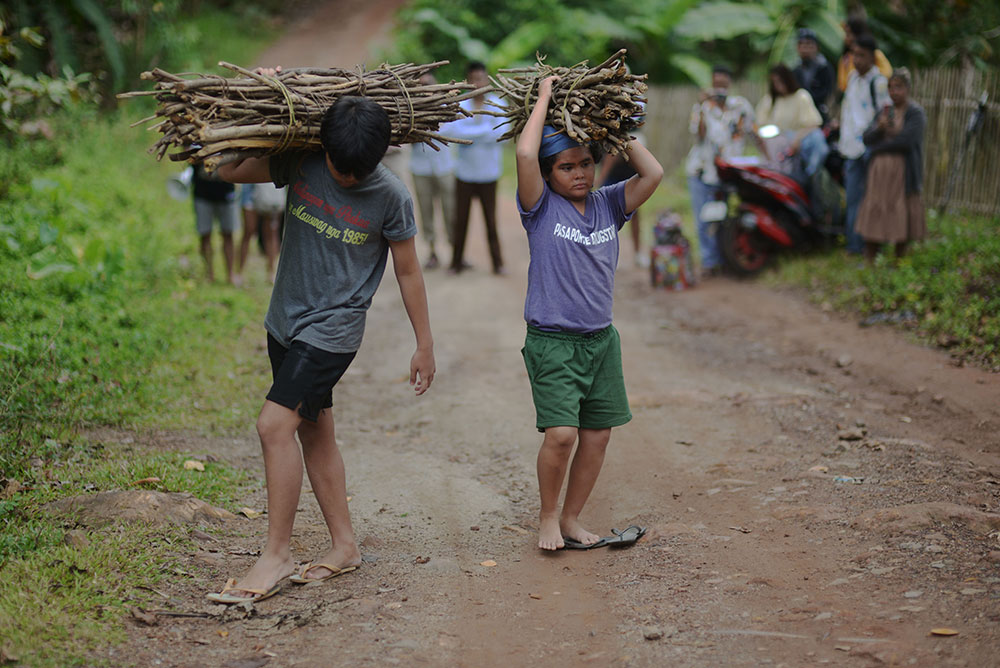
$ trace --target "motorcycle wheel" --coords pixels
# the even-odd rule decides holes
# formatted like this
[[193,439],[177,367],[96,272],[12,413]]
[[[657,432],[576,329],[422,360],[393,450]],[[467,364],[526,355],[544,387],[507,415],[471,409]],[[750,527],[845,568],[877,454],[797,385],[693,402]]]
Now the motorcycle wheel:
[[749,277],[758,274],[767,264],[770,258],[765,242],[757,231],[748,229],[741,225],[737,219],[731,219],[724,220],[719,229],[718,240],[722,256],[726,263],[727,267],[737,275],[743,277]]

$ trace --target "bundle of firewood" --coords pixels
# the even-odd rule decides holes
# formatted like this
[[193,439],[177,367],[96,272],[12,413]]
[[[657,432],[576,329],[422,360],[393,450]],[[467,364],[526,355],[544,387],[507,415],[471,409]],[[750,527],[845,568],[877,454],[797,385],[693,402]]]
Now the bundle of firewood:
[[438,134],[440,124],[471,115],[460,108],[459,102],[489,89],[472,90],[468,83],[421,84],[418,78],[448,61],[421,65],[408,64],[389,66],[367,72],[312,68],[284,70],[273,76],[267,76],[224,62],[219,65],[237,73],[236,77],[172,74],[159,69],[143,73],[142,78],[155,81],[154,90],[123,93],[119,97],[155,96],[158,106],[155,115],[136,122],[133,126],[159,119],[150,129],[157,129],[163,134],[150,150],[160,160],[171,148],[170,160],[201,162],[209,169],[243,158],[271,154],[291,149],[320,148],[319,132],[323,114],[339,97],[354,95],[366,96],[381,105],[391,119],[393,144],[425,142],[438,149],[435,143],[470,143]]
[[537,99],[538,84],[546,77],[556,75],[560,77],[554,84],[546,122],[581,143],[596,142],[608,153],[613,155],[624,151],[631,137],[630,133],[642,125],[647,86],[644,82],[646,75],[634,75],[629,73],[625,65],[626,49],[621,49],[597,67],[589,67],[586,61],[570,67],[550,67],[540,58],[534,67],[499,70],[497,77],[491,79],[494,85],[506,99],[505,107],[492,115],[508,119],[503,123],[511,126],[501,139],[508,139],[519,135]]

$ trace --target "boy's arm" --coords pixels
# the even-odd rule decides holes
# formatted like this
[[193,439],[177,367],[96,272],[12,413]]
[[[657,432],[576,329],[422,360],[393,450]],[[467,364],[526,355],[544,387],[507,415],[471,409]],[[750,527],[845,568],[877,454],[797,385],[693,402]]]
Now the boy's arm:
[[516,143],[517,195],[523,210],[528,211],[535,206],[544,192],[545,184],[538,161],[538,155],[553,83],[559,77],[551,76],[542,80],[539,85],[538,99]]
[[389,241],[395,275],[399,284],[401,296],[416,337],[417,348],[411,359],[410,368],[410,384],[414,386],[417,396],[422,395],[430,386],[436,373],[433,351],[433,342],[430,328],[426,293],[419,262],[415,248],[414,238],[401,241]]
[[220,178],[231,183],[260,183],[271,182],[269,156],[257,158],[248,158],[220,166],[217,171]]
[[650,197],[659,185],[663,175],[663,168],[649,151],[641,144],[634,140],[629,142],[626,152],[632,166],[637,173],[627,181],[624,189],[625,201],[625,213],[632,213]]

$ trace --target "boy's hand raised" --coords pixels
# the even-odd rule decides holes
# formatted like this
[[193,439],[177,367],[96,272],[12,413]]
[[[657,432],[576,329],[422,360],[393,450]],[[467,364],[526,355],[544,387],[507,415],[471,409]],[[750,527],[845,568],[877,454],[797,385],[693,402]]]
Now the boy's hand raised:
[[434,357],[432,350],[418,348],[411,359],[410,370],[410,385],[414,387],[415,392],[418,397],[428,390],[436,372]]

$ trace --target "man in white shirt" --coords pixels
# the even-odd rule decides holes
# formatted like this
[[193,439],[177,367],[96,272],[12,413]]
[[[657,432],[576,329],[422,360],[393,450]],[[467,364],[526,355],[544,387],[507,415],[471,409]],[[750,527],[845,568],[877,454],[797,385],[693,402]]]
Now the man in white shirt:
[[743,156],[746,133],[753,127],[754,111],[749,102],[741,96],[728,94],[732,81],[732,73],[726,66],[716,65],[712,74],[712,89],[701,93],[699,102],[693,106],[690,122],[690,131],[697,139],[686,160],[686,169],[693,213],[697,227],[703,275],[716,275],[721,267],[721,259],[713,227],[701,219],[701,209],[705,203],[715,199],[719,189],[719,181],[714,162],[717,155],[727,158]]
[[[417,143],[412,145],[409,164],[420,214],[421,229],[425,241],[429,247],[430,255],[424,266],[425,269],[434,269],[440,265],[435,246],[436,238],[434,214],[435,210],[435,202],[439,202],[445,233],[449,244],[454,246],[454,214],[455,192],[454,161],[450,148],[446,146],[436,149],[424,143]],[[425,73],[420,80],[421,85],[433,85],[437,81],[431,73]]]
[[846,194],[846,246],[849,253],[860,254],[864,249],[863,240],[854,231],[856,215],[865,194],[866,166],[863,133],[882,108],[890,104],[886,79],[874,65],[877,46],[873,37],[869,35],[858,35],[855,40],[852,49],[854,70],[850,72],[841,108],[839,150],[844,158],[844,182]]
[[[457,144],[455,170],[455,202],[453,240],[453,256],[449,269],[450,273],[458,273],[470,267],[463,259],[471,201],[474,196],[480,200],[485,220],[493,271],[496,275],[505,273],[500,250],[496,218],[496,186],[502,171],[502,149],[497,140],[505,131],[501,128],[495,128],[499,119],[486,115],[475,115],[448,123],[442,127],[441,133],[449,137],[472,140],[472,144]],[[502,104],[499,97],[491,93],[479,95],[461,102],[462,108],[473,114],[486,108],[496,109],[496,105]],[[485,64],[473,60],[466,68],[467,81],[476,88],[490,86]]]

